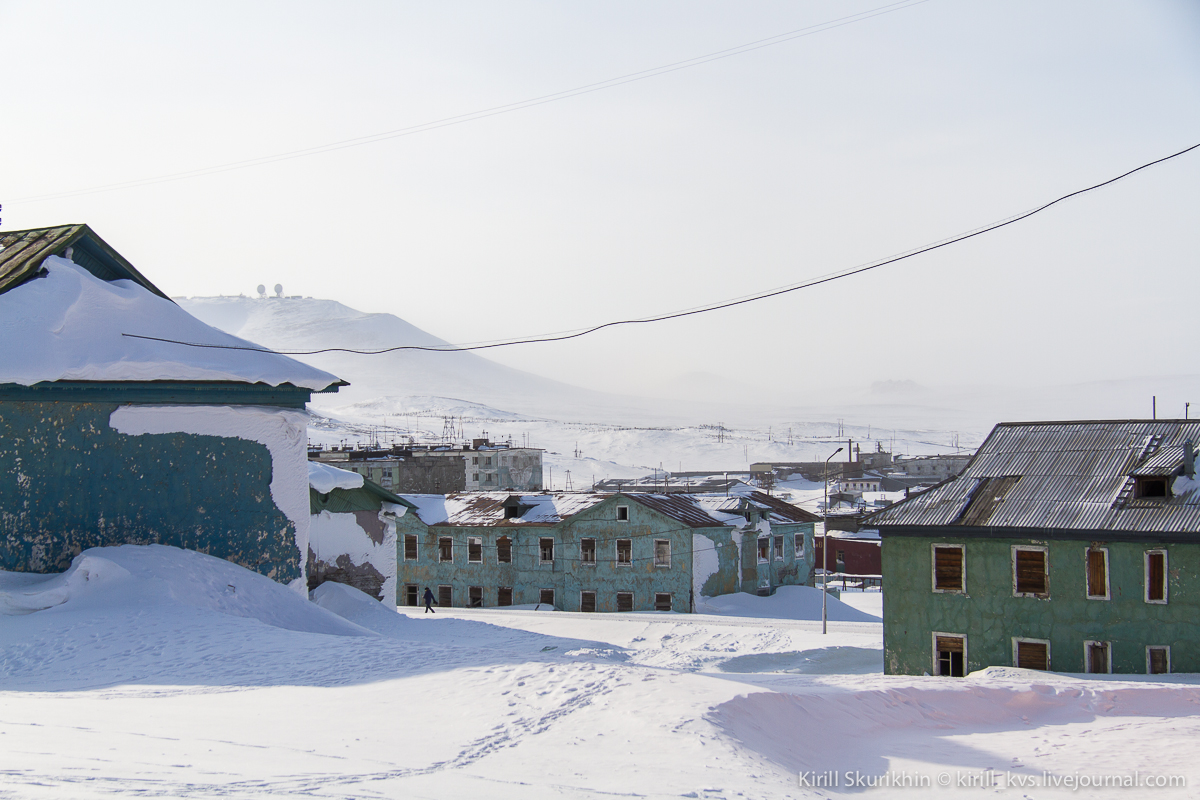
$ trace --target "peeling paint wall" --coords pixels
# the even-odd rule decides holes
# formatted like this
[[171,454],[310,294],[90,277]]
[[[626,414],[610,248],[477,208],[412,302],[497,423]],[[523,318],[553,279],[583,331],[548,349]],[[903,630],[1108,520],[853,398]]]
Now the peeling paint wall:
[[[1146,646],[1170,646],[1172,672],[1200,672],[1200,637],[1194,624],[1200,613],[1200,545],[1103,541],[1097,533],[1096,546],[1108,549],[1110,600],[1086,598],[1086,551],[1093,543],[1084,541],[887,536],[883,539],[885,671],[891,674],[933,673],[933,632],[967,635],[967,670],[1013,665],[1012,637],[1049,640],[1052,670],[1083,673],[1085,641],[1109,642],[1113,673],[1146,673]],[[1012,545],[1047,545],[1049,598],[1013,597]],[[965,594],[932,591],[933,543],[964,545]],[[1158,548],[1168,552],[1168,603],[1145,603],[1144,587],[1145,551]]]
[[360,510],[346,513],[321,512],[311,516],[307,577],[309,591],[327,580],[350,585],[379,600],[392,604],[396,596],[396,527],[394,515],[379,511]]
[[[133,425],[134,416],[123,417],[133,435],[116,430],[109,421],[121,407],[113,403],[0,402],[0,570],[50,572],[65,570],[73,556],[90,547],[128,543],[173,545],[225,558],[286,584],[301,576],[308,529],[307,484],[303,413],[256,408],[259,415],[288,415],[270,445],[243,435],[246,421],[256,415],[219,413],[207,415],[207,420],[242,418],[242,427],[217,425],[208,432],[152,432],[153,426],[166,427],[171,414],[143,415],[141,425]],[[285,429],[300,421],[297,443],[293,445]],[[295,476],[290,476],[290,446],[296,448]],[[293,483],[297,483],[302,513],[297,513]]]

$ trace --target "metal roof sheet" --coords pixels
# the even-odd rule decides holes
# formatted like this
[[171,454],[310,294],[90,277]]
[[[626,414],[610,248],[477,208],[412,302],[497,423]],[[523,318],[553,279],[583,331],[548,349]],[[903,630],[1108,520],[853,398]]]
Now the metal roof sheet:
[[76,224],[43,228],[0,232],[0,294],[5,292],[42,273],[42,262],[51,255],[64,255],[68,248],[73,248],[71,260],[104,281],[131,280],[164,299],[171,299],[147,279],[124,258],[85,224]]

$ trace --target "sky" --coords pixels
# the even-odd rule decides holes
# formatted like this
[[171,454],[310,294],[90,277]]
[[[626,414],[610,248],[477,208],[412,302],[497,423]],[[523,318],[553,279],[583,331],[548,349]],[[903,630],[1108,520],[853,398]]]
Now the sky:
[[[0,114],[0,231],[85,221],[169,295],[253,294],[258,283],[396,316],[456,344],[519,337],[700,306],[825,275],[986,225],[1200,142],[1200,3],[1169,0],[842,2],[337,2],[0,2],[0,67],[10,99]],[[702,395],[713,384],[768,398],[831,384],[1041,386],[1142,376],[1195,376],[1200,239],[1200,149],[1007,228],[885,268],[758,303],[677,321],[610,330],[576,341],[487,351],[504,364],[593,389],[639,394],[674,390]],[[537,106],[306,157],[116,190],[83,191],[314,147],[502,106],[715,52],[886,6],[887,12],[716,61]]]

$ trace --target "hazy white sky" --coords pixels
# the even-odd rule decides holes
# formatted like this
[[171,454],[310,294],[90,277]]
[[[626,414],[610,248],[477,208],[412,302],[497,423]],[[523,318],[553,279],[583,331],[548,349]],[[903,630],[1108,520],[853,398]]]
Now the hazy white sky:
[[[793,41],[651,79],[487,119],[349,149],[188,180],[39,202],[20,199],[226,163],[414,125],[570,88],[742,44],[887,4],[885,0],[858,2],[171,2],[0,2],[0,70],[8,97],[0,114],[0,199],[4,230],[86,221],[170,295],[251,294],[258,283],[400,316],[454,343],[503,338],[691,307],[821,275],[975,228],[1200,141],[1200,4],[1192,0],[934,0]],[[589,387],[630,392],[689,373],[708,373],[757,393],[824,382],[1053,383],[1144,375],[1196,374],[1200,175],[1200,150],[999,232],[876,272],[742,308],[559,344],[489,352],[504,363]]]

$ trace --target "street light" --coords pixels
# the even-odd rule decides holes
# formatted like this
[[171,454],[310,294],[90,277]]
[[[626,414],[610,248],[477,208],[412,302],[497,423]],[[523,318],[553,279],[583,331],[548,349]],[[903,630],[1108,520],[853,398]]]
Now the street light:
[[825,460],[824,475],[824,498],[822,540],[822,567],[823,571],[822,578],[822,634],[827,634],[827,590],[828,572],[827,567],[828,559],[827,536],[828,502],[828,471],[829,461],[844,449],[840,447]]

